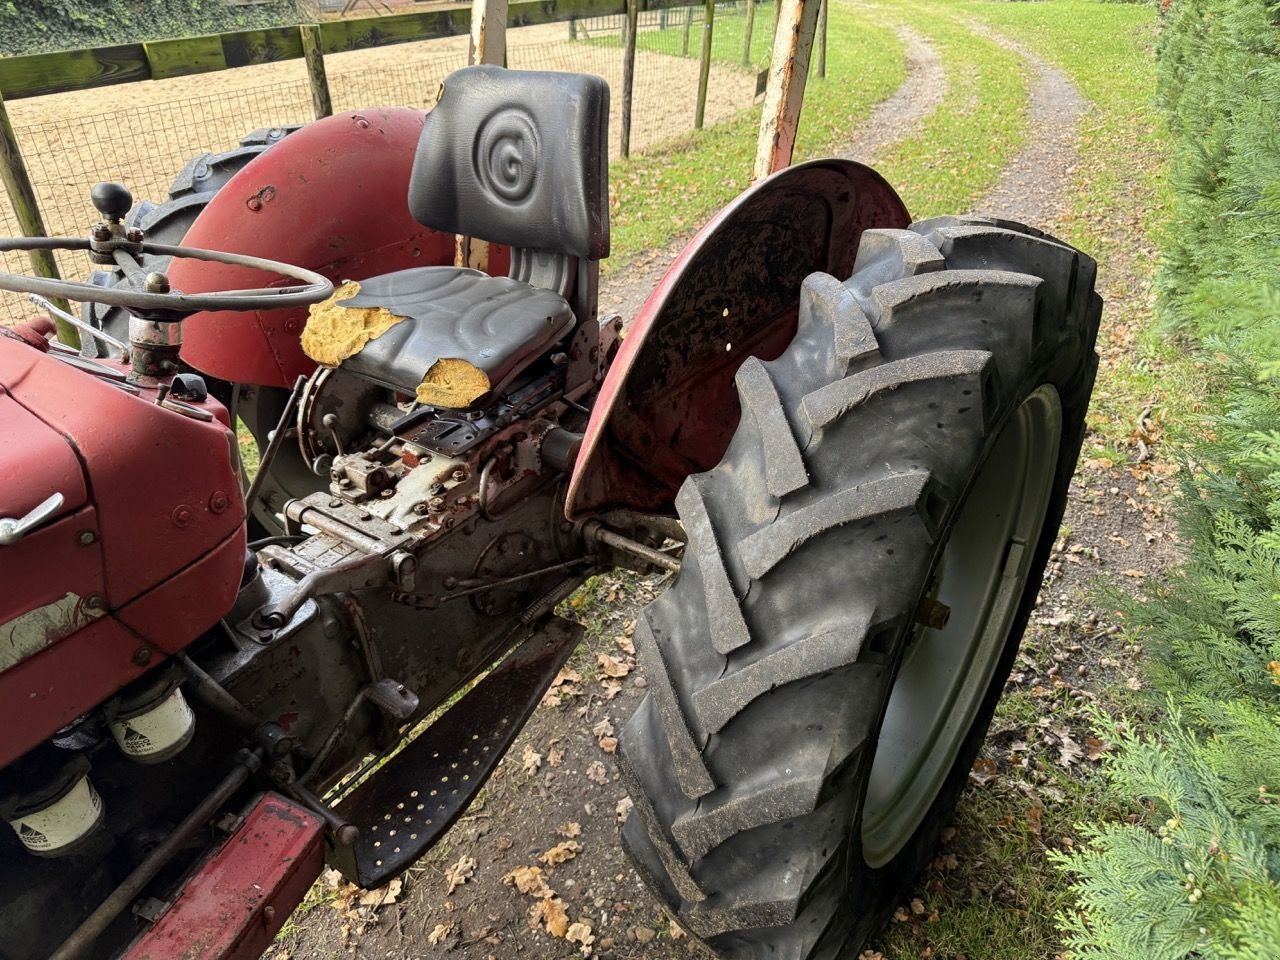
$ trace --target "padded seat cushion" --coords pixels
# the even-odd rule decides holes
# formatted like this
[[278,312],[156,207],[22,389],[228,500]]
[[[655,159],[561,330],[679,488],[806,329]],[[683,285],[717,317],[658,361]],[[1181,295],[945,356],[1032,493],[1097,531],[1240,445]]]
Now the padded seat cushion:
[[320,309],[313,307],[310,327],[322,317],[341,326],[342,311],[381,315],[390,325],[340,362],[343,369],[403,393],[414,394],[423,404],[458,409],[469,407],[503,389],[529,362],[543,354],[572,328],[575,319],[567,302],[559,294],[504,277],[493,277],[470,268],[442,267],[413,268],[362,280],[357,294],[341,300],[342,291]]

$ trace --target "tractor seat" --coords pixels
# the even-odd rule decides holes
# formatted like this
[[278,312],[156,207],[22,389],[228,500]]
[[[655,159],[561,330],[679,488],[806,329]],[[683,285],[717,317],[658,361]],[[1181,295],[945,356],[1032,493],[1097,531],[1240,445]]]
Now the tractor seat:
[[532,361],[545,354],[579,324],[597,323],[595,297],[598,261],[608,255],[607,150],[609,91],[604,79],[593,76],[474,65],[446,77],[437,105],[426,115],[409,182],[408,207],[415,220],[432,229],[509,246],[510,277],[492,277],[473,269],[444,266],[413,268],[344,285],[326,302],[314,307],[301,341],[305,352],[320,363],[337,366],[438,408],[464,409],[489,403]]
[[358,327],[366,331],[391,325],[341,362],[343,369],[434,406],[453,409],[472,407],[502,391],[529,362],[547,351],[574,327],[574,314],[562,295],[505,277],[492,277],[477,270],[443,266],[414,268],[365,279],[352,297],[352,285],[345,285],[328,302],[315,309],[304,345],[319,354],[316,338],[322,327],[316,321],[337,332]]

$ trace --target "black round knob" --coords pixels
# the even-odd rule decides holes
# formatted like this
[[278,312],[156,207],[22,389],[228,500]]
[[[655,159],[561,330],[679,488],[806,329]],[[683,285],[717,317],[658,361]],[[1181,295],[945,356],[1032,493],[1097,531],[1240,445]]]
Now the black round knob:
[[127,214],[133,204],[133,198],[129,191],[121,184],[112,182],[101,182],[94,185],[91,190],[91,200],[96,209],[105,217],[112,221],[119,221]]

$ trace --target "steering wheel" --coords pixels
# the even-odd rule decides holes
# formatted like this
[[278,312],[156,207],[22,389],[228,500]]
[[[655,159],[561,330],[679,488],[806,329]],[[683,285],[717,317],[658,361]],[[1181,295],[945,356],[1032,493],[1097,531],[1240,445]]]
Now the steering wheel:
[[[134,204],[130,192],[118,183],[100,183],[91,188],[92,203],[107,220],[94,225],[90,238],[0,238],[0,251],[87,250],[94,261],[106,263],[113,262],[124,271],[129,286],[103,287],[84,282],[68,281],[0,272],[0,290],[124,307],[146,320],[175,322],[200,311],[248,311],[290,308],[314,304],[332,295],[333,283],[314,271],[260,257],[172,245],[146,242],[139,230],[126,230],[120,221]],[[166,275],[147,271],[136,259],[143,254],[166,256],[241,266],[282,275],[302,282],[295,285],[189,294],[170,290]]]

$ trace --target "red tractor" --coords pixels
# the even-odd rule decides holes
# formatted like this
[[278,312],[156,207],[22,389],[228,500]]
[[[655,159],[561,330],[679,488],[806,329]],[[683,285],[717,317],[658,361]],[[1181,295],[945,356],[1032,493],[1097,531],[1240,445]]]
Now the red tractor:
[[[758,181],[702,228],[630,323],[597,314],[598,264],[609,252],[606,85],[597,78],[476,66],[454,73],[430,114],[395,108],[335,116],[296,131],[256,155],[203,204],[180,246],[150,238],[123,186],[100,183],[91,197],[102,217],[86,240],[5,240],[2,249],[73,248],[117,272],[92,285],[2,274],[0,288],[97,304],[96,351],[65,348],[41,317],[0,336],[0,818],[0,957],[253,958],[265,948],[326,862],[369,889],[402,873],[443,835],[487,779],[583,632],[554,611],[589,574],[613,567],[679,573],[634,630],[650,692],[622,733],[619,758],[635,806],[622,834],[637,867],[679,923],[723,957],[854,957],[928,856],[974,761],[1036,595],[1082,439],[1100,311],[1091,258],[1020,223],[950,216],[913,223],[895,192],[871,169],[842,159],[803,163]],[[455,234],[490,242],[488,271],[454,266]],[[237,420],[254,432],[261,460],[251,484],[236,441]]]

